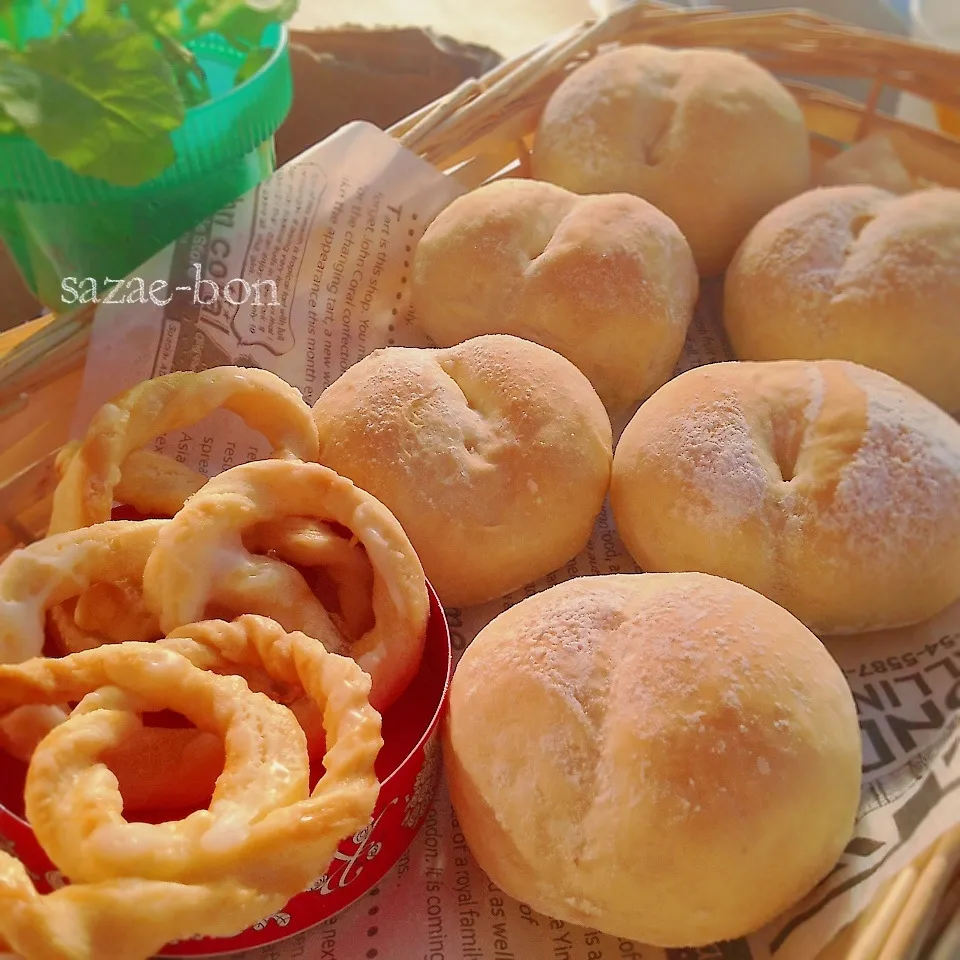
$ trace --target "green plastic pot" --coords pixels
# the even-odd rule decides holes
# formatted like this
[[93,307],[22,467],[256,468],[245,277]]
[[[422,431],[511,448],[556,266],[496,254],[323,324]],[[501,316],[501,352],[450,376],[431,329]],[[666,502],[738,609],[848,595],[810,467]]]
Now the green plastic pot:
[[0,136],[0,233],[26,282],[38,299],[52,310],[65,309],[68,286],[93,278],[99,291],[130,274],[154,254],[270,176],[275,166],[273,135],[288,112],[293,94],[286,28],[274,25],[266,32],[262,42],[275,50],[273,56],[255,75],[234,88],[234,77],[242,59],[238,53],[217,37],[208,38],[192,47],[207,76],[213,99],[188,111],[184,124],[172,134],[177,160],[158,177],[136,187],[120,187],[74,173],[27,138]]

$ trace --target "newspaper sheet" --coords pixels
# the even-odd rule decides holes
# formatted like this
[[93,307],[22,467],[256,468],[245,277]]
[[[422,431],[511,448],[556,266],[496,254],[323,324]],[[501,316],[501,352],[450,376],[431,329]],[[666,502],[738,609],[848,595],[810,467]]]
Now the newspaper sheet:
[[[368,124],[356,123],[345,128],[142,267],[141,275],[99,306],[74,433],[82,433],[93,410],[116,392],[143,379],[168,372],[231,363],[265,366],[298,387],[310,403],[347,367],[381,345],[429,345],[417,332],[409,300],[409,270],[418,238],[432,218],[463,189]],[[810,960],[866,906],[878,887],[960,819],[960,603],[933,621],[910,629],[829,643],[854,688],[865,751],[862,803],[856,834],[836,867],[800,905],[752,937],[700,949],[657,949],[550,919],[505,896],[477,867],[442,788],[417,841],[377,889],[319,928],[243,956],[251,960],[635,960],[768,960]],[[521,598],[567,578],[638,569],[624,549],[608,513],[603,512],[587,550],[542,581],[497,602],[448,614],[458,656],[488,620]],[[263,439],[226,412],[193,429],[160,439],[156,447],[208,474],[265,454]],[[679,369],[728,358],[716,310],[716,288],[705,287]]]

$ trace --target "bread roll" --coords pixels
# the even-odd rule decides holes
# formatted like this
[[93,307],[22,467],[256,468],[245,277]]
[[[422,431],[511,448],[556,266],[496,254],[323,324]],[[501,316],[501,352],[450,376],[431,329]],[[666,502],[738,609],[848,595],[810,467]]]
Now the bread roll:
[[467,648],[453,678],[445,740],[446,775],[460,827],[479,864],[505,892],[544,913],[624,938],[665,947],[699,946],[751,933],[800,899],[831,870],[851,836],[860,793],[860,735],[853,700],[842,673],[818,640],[787,612],[739,584],[700,574],[624,574],[571,580],[522,602],[492,621]]
[[871,186],[841,186],[810,191],[787,202],[760,221],[741,246],[726,276],[724,315],[729,339],[738,358],[756,360],[837,358],[850,360],[884,371],[916,389],[949,411],[960,412],[960,190],[927,190],[900,197]]
[[875,133],[861,140],[827,160],[821,165],[814,178],[815,184],[821,187],[848,185],[869,185],[883,189],[895,194],[905,194],[917,190],[917,183],[901,161],[890,138],[885,133]]
[[781,361],[766,363],[719,363],[691,370],[667,384],[642,406],[622,435],[615,456],[610,500],[622,540],[638,564],[647,571],[701,571],[744,583],[788,609],[819,634],[854,633],[909,624],[929,618],[960,597],[960,425],[926,399],[882,373],[844,361]]
[[607,492],[612,458],[611,426],[603,405],[585,377],[571,363],[549,349],[511,336],[484,336],[445,350],[390,348],[377,351],[351,368],[321,394],[313,410],[320,437],[320,461],[379,498],[400,520],[443,604],[465,606],[499,597],[561,566],[585,547]]
[[650,201],[675,221],[688,240],[702,276],[721,274],[748,230],[769,210],[810,186],[810,147],[802,112],[790,94],[771,74],[741,54],[715,49],[671,50],[639,44],[604,53],[573,72],[553,93],[540,120],[532,155],[533,175],[579,193],[632,193]]
[[413,280],[413,300],[419,325],[438,346],[449,346],[483,333],[512,333],[560,352],[585,374],[611,411],[634,406],[668,379],[678,360],[697,299],[698,279],[690,248],[674,223],[650,204],[628,194],[581,198],[553,184],[509,178],[459,197],[433,221],[418,245]]

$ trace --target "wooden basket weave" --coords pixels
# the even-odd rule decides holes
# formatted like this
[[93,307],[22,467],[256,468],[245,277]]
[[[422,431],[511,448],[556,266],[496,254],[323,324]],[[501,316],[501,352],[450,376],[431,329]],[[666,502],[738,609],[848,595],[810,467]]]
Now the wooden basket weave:
[[[498,67],[478,80],[469,80],[388,130],[406,147],[471,188],[499,175],[527,175],[530,145],[540,111],[551,93],[568,73],[603,49],[641,41],[671,46],[721,47],[739,50],[781,76],[789,86],[804,111],[815,158],[826,160],[873,133],[884,132],[910,174],[931,182],[960,189],[960,140],[895,119],[878,109],[885,92],[892,89],[960,110],[960,54],[868,31],[799,10],[736,15],[720,7],[683,10],[652,2],[638,2],[598,21],[589,21]],[[53,459],[66,437],[74,400],[78,394],[93,313],[89,306],[64,317],[47,318],[0,337],[0,557],[17,545],[39,538],[46,528],[53,482]],[[958,888],[955,875],[960,856],[960,831],[955,831],[887,886],[872,908],[821,955],[820,960],[909,960],[927,955],[925,944],[940,928],[957,928]],[[849,99],[816,84],[816,78],[853,78],[864,82],[864,100]],[[933,951],[938,960],[960,959],[960,948]]]

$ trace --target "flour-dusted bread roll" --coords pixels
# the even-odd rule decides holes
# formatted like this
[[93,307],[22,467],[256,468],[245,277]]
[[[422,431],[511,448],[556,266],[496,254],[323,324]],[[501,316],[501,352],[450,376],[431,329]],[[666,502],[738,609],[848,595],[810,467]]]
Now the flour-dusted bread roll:
[[697,297],[699,280],[690,248],[674,222],[650,204],[631,195],[578,196],[549,183],[508,178],[459,197],[433,221],[418,245],[413,279],[413,299],[419,325],[438,346],[449,346],[485,333],[510,333],[552,348],[579,367],[611,410],[626,409],[650,394],[670,377],[681,351]]
[[578,69],[562,82],[548,102],[537,129],[532,158],[533,175],[579,193],[631,193],[647,199],[674,220],[689,241],[702,276],[721,274],[748,230],[769,210],[809,187],[811,174],[809,143],[802,112],[788,91],[768,72],[741,54],[713,49],[673,50],[637,44],[602,54]]
[[445,769],[460,827],[479,864],[505,892],[546,914],[625,938],[665,947],[699,946],[751,933],[802,898],[831,870],[851,836],[860,793],[860,735],[853,699],[842,673],[820,642],[784,609],[739,584],[700,574],[624,574],[574,579],[525,600],[490,622],[467,649],[453,677],[445,739]]
[[779,603],[819,634],[853,633],[914,623],[929,618],[960,597],[960,424],[919,394],[882,373],[843,361],[722,362],[690,370],[666,385],[640,408],[617,444],[610,501],[622,540],[639,565],[647,571],[703,571],[743,583]]
[[847,185],[868,185],[881,188],[895,194],[905,194],[915,191],[918,186],[913,177],[903,164],[894,146],[885,133],[874,133],[822,163],[814,176],[816,186],[825,187]]
[[757,360],[838,358],[854,361],[883,371],[913,387],[949,411],[960,412],[960,190],[934,189],[898,196],[870,186],[841,186],[810,191],[787,202],[762,219],[743,242],[726,276],[724,314],[729,339],[738,358]]
[[443,604],[450,606],[470,605],[499,597],[562,566],[586,545],[608,489],[612,455],[611,426],[603,405],[586,378],[567,360],[547,348],[512,336],[477,337],[450,349],[387,348],[375,352],[352,367],[321,394],[313,410],[320,435],[320,461],[374,495],[400,520]]

